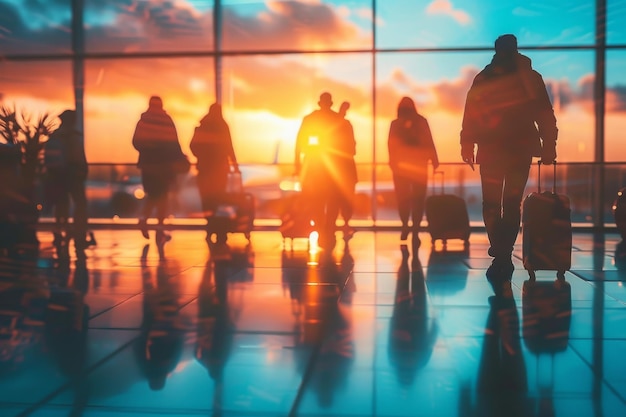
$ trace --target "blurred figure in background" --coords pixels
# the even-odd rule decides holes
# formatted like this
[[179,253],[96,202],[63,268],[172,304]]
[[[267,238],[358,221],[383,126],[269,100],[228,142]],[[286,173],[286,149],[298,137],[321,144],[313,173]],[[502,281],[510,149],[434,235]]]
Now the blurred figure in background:
[[172,119],[163,108],[163,103],[161,98],[157,96],[152,96],[149,101],[149,107],[142,115],[136,126],[132,142],[135,149],[139,152],[138,167],[141,171],[143,187],[146,195],[143,209],[142,218],[138,221],[143,237],[148,239],[147,219],[155,208],[158,225],[156,236],[156,241],[161,243],[170,240],[170,236],[163,230],[163,221],[167,214],[168,204],[168,194],[180,170],[178,166],[185,158],[179,143],[176,129]]
[[[229,127],[222,114],[221,104],[215,103],[210,106],[208,114],[201,119],[200,124],[195,130],[190,146],[192,153],[197,159],[197,166],[198,172],[197,179],[204,215],[207,220],[216,214],[219,205],[225,201],[228,175],[232,167],[235,172],[240,172],[233,146]],[[226,243],[226,231],[218,231],[216,238],[218,243]],[[207,229],[207,241],[211,242],[212,231]]]
[[[392,171],[399,215],[402,223],[401,240],[406,240],[411,230],[413,231],[413,239],[416,240],[423,214],[427,188],[428,176],[427,167],[430,160],[435,171],[439,165],[438,156],[427,120],[417,112],[414,101],[408,97],[402,97],[397,109],[397,118],[391,122],[388,138],[389,164]],[[412,229],[409,222],[412,218]]]
[[340,211],[344,221],[344,228],[343,233],[346,240],[350,239],[354,233],[354,229],[350,225],[350,221],[353,215],[353,210],[355,191],[355,187],[358,180],[356,166],[354,157],[356,153],[356,144],[353,127],[349,120],[346,119],[346,114],[350,106],[350,102],[343,102],[340,107],[339,114],[344,120],[338,139],[340,152],[337,156],[337,181],[341,189],[340,200]]
[[302,193],[312,214],[312,219],[319,234],[318,244],[322,247],[333,248],[335,244],[335,224],[339,212],[341,193],[336,177],[338,172],[336,155],[340,153],[339,140],[341,129],[346,120],[331,108],[333,103],[331,93],[325,92],[320,95],[318,103],[320,108],[304,117],[297,135],[295,150],[295,174],[301,177]]
[[[73,237],[77,256],[84,256],[84,250],[90,243],[94,242],[92,237],[88,242],[86,238],[87,232],[87,202],[85,184],[87,178],[88,168],[82,135],[76,128],[77,116],[75,110],[65,110],[59,116],[61,123],[58,129],[51,134],[44,147],[44,162],[46,170],[45,185],[46,200],[52,205],[56,223],[54,231],[54,243],[57,248],[65,247],[70,239]],[[74,212],[72,230],[68,232],[70,213],[70,198],[73,204]]]

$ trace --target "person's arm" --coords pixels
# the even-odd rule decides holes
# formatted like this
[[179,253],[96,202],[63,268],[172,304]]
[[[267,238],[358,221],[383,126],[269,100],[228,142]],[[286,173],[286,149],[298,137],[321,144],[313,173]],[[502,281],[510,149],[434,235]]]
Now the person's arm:
[[423,133],[427,141],[429,148],[429,158],[431,162],[435,171],[439,166],[439,163],[437,151],[427,119],[423,118]]
[[143,121],[139,120],[137,124],[133,135],[132,142],[133,147],[139,152],[141,152],[144,146],[145,138],[143,126]]
[[303,121],[297,134],[295,145],[294,171],[295,176],[300,174],[302,153],[308,141],[308,137],[306,125],[306,117]]
[[477,126],[480,120],[480,117],[478,109],[478,102],[475,91],[475,82],[468,92],[465,105],[461,131],[460,134],[461,156],[463,161],[471,166],[472,168],[475,161],[474,152],[475,143],[477,142]]
[[552,105],[544,83],[540,74],[536,72],[537,81],[538,101],[536,119],[539,134],[542,141],[542,150],[541,159],[544,164],[551,164],[556,158],[556,143],[558,135],[558,131],[556,119]]
[[352,124],[348,121],[346,121],[347,125],[347,131],[350,149],[349,147],[349,156],[354,157],[356,154],[356,142],[354,134],[354,130]]
[[397,121],[395,120],[391,122],[389,130],[387,143],[388,149],[388,158],[389,164],[392,170],[393,171],[396,166],[399,142],[399,139],[396,133],[397,127]]
[[239,172],[239,168],[233,144],[232,139],[230,132],[230,130],[227,124],[225,124],[224,129],[225,129],[224,133],[227,140],[228,152],[228,156],[230,164],[233,168],[235,172]]

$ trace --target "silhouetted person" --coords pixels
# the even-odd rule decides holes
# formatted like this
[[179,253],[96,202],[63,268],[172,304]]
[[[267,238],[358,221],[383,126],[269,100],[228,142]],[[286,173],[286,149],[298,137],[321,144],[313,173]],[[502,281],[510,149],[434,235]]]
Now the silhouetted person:
[[168,208],[168,194],[176,178],[176,164],[180,162],[182,154],[176,129],[172,119],[163,108],[163,103],[161,98],[157,96],[152,96],[149,101],[149,107],[142,115],[136,127],[133,137],[133,145],[139,153],[138,167],[141,171],[143,187],[146,195],[144,203],[142,217],[138,222],[143,236],[148,239],[147,219],[155,208],[158,225],[156,236],[156,241],[166,241],[171,238],[164,231],[162,227]]
[[[462,159],[473,167],[474,161],[480,165],[483,205],[483,217],[490,244],[488,252],[494,259],[487,272],[488,279],[495,285],[496,293],[503,292],[510,295],[510,279],[514,268],[511,257],[520,226],[521,214],[521,202],[533,157],[540,157],[544,164],[551,164],[556,158],[557,127],[553,109],[541,75],[531,68],[531,59],[517,52],[517,38],[513,35],[507,34],[499,37],[495,42],[495,54],[491,62],[475,78],[467,96],[460,140]],[[473,152],[477,144],[476,160]]]
[[340,189],[335,177],[337,169],[336,155],[340,152],[338,141],[340,130],[345,120],[330,108],[333,104],[331,95],[326,92],[321,94],[318,104],[321,108],[304,117],[297,136],[295,150],[295,175],[301,175],[302,193],[307,202],[319,234],[319,246],[330,248],[334,247],[335,241],[335,224],[339,211]]
[[[210,218],[216,214],[219,205],[225,202],[228,174],[232,167],[235,172],[239,171],[228,124],[223,118],[221,105],[215,103],[210,106],[208,114],[204,116],[196,129],[190,144],[191,151],[197,159],[197,167],[198,171],[197,180],[204,213],[208,223]],[[207,240],[211,242],[211,236],[215,231],[217,243],[225,243],[227,236],[226,231],[217,231],[207,230]]]
[[426,289],[422,265],[415,252],[411,265],[409,267],[409,251],[407,245],[401,245],[402,259],[397,274],[395,300],[390,326],[389,355],[390,361],[396,369],[398,379],[401,384],[409,386],[413,383],[418,370],[424,367],[428,362],[432,354],[438,333],[438,328],[433,318],[429,316],[428,311]]
[[[77,256],[82,256],[87,245],[87,201],[85,187],[85,182],[87,178],[88,168],[83,142],[82,133],[76,129],[77,116],[75,110],[65,110],[59,116],[61,123],[58,129],[51,134],[44,147],[44,161],[46,170],[45,185],[46,200],[52,205],[56,223],[54,231],[54,242],[57,247],[65,245],[73,237]],[[68,232],[70,213],[70,200],[73,204],[74,212],[72,229]]]
[[[440,164],[427,119],[417,112],[414,101],[408,97],[402,97],[397,109],[397,118],[391,122],[388,138],[389,164],[392,171],[399,215],[402,223],[401,240],[406,240],[412,229],[414,240],[419,239],[417,236],[424,211],[424,206],[427,189],[428,175],[428,160],[432,163],[434,171]],[[408,223],[412,219],[412,228]]]
[[356,144],[354,136],[353,126],[346,118],[346,113],[350,106],[350,102],[343,102],[340,107],[339,114],[344,120],[340,129],[340,133],[338,138],[339,152],[337,156],[337,181],[340,187],[340,212],[344,221],[344,239],[348,239],[353,236],[354,231],[349,223],[353,215],[355,188],[357,181],[357,172],[354,157],[356,153]]

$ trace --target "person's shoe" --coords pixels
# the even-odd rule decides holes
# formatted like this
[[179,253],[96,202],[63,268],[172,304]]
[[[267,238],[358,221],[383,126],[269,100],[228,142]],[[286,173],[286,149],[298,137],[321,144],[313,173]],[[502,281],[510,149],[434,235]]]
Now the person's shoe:
[[350,240],[353,236],[355,232],[355,230],[351,227],[349,225],[345,225],[343,231],[343,236],[344,240]]
[[147,220],[145,219],[140,219],[138,224],[143,237],[146,239],[149,239],[149,237],[147,225]]
[[59,247],[63,245],[64,243],[64,239],[63,235],[59,232],[54,232],[53,234],[54,238],[53,240],[53,244],[55,247]]
[[500,271],[500,266],[495,257],[492,261],[491,265],[487,268],[486,272],[486,276],[489,281],[492,282],[499,280],[500,276],[501,276]]
[[487,269],[486,273],[487,279],[491,281],[502,280],[511,278],[514,270],[514,266],[509,255],[508,257],[495,257],[490,265]]
[[162,245],[171,240],[171,235],[168,234],[162,231],[158,231],[156,235],[156,241],[157,245]]
[[97,246],[97,242],[95,238],[94,233],[91,231],[89,231],[88,234],[88,238],[86,241],[87,247],[96,246]]

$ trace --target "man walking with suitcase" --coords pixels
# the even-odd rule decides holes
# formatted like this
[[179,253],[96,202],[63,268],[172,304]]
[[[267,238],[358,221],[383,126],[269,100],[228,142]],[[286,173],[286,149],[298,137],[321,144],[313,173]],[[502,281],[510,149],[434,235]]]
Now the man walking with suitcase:
[[[495,54],[491,62],[475,78],[467,96],[460,140],[462,160],[473,167],[474,161],[480,165],[483,206],[483,218],[490,244],[489,253],[494,259],[487,271],[487,278],[492,284],[497,295],[512,296],[510,282],[513,272],[512,251],[519,231],[521,216],[521,203],[533,157],[540,157],[543,163],[551,165],[556,158],[557,125],[553,109],[541,75],[532,68],[530,59],[517,51],[517,38],[511,34],[504,34],[495,41]],[[473,153],[477,144],[476,159]]]

